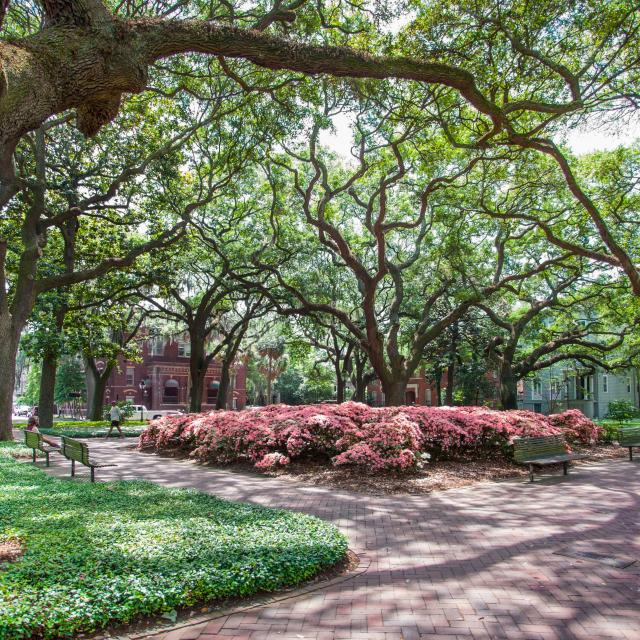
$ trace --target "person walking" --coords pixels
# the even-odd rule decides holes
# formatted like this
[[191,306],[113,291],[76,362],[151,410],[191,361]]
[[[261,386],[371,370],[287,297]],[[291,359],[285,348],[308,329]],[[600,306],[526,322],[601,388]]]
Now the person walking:
[[117,428],[121,438],[124,437],[120,424],[122,419],[122,412],[114,400],[111,404],[110,415],[110,421],[111,421],[109,430],[106,436],[106,438],[110,437],[112,431],[115,426]]

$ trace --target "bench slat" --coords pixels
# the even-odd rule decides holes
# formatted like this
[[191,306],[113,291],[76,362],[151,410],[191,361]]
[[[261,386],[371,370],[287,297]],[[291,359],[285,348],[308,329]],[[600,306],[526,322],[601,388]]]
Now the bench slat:
[[544,436],[540,437],[530,437],[516,438],[514,441],[514,457],[516,461],[521,462],[536,458],[545,458],[549,457],[567,455],[567,450],[565,441],[562,436]]
[[587,456],[579,454],[568,454],[564,455],[551,456],[544,458],[533,458],[519,461],[524,464],[528,464],[530,463],[538,465],[547,465],[554,464],[567,461],[583,459]]
[[530,477],[530,481],[533,482],[533,467],[553,464],[562,463],[564,468],[564,474],[567,475],[568,471],[568,463],[573,460],[585,459],[585,455],[569,453],[567,447],[564,437],[561,434],[556,436],[524,437],[514,439],[514,458],[516,462],[529,465]]
[[91,481],[94,482],[94,469],[113,466],[118,466],[114,463],[104,462],[90,458],[88,445],[72,438],[66,436],[62,436],[62,452],[65,457],[72,461],[72,475],[74,474],[73,465],[75,462],[79,462],[91,469]]
[[619,428],[618,437],[618,441],[621,446],[640,446],[640,426],[628,426]]

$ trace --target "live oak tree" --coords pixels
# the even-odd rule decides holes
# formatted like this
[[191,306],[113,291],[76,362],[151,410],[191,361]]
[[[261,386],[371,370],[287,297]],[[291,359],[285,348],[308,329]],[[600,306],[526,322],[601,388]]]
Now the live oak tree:
[[606,275],[589,274],[577,261],[573,270],[559,270],[545,274],[544,278],[530,280],[517,286],[495,307],[485,304],[479,305],[500,332],[491,339],[485,348],[488,359],[492,362],[498,375],[501,407],[507,409],[517,409],[517,384],[521,380],[558,363],[579,363],[589,368],[597,367],[609,369],[631,366],[636,355],[634,349],[624,349],[625,338],[635,330],[637,320],[627,307],[619,305],[620,300],[628,297],[627,282],[617,282]]
[[346,398],[346,387],[353,369],[353,352],[358,346],[356,341],[335,319],[330,317],[323,321],[320,317],[301,316],[291,328],[291,334],[288,338],[288,346],[291,347],[292,343],[301,346],[306,346],[320,354],[320,358],[315,358],[315,363],[319,365],[326,363],[331,366],[334,375],[336,394],[335,398],[337,403],[343,403]]
[[[191,100],[166,103],[166,98],[151,95],[130,102],[118,117],[117,126],[106,129],[89,142],[64,125],[65,119],[49,122],[32,137],[27,133],[16,152],[18,174],[26,185],[8,206],[4,234],[15,238],[5,268],[5,286],[8,304],[4,307],[6,323],[10,331],[8,346],[12,346],[39,295],[55,289],[60,300],[66,287],[130,266],[143,254],[162,249],[180,236],[191,212],[207,203],[239,171],[250,152],[278,126],[260,121],[261,113],[242,91],[233,91],[233,83],[222,78],[196,108]],[[52,350],[47,356],[45,395],[55,379],[55,354]],[[50,278],[42,278],[33,287],[33,274],[45,268]],[[62,326],[65,308],[62,304],[56,310],[56,324]],[[230,118],[224,127],[212,126],[212,122],[224,116]],[[239,131],[236,117],[241,110],[243,126]],[[62,244],[57,258],[53,249]],[[51,406],[49,395],[44,407]]]
[[0,47],[4,84],[0,102],[0,204],[6,204],[21,187],[13,172],[12,155],[22,135],[44,124],[50,117],[75,108],[77,129],[90,136],[116,117],[124,95],[146,90],[152,65],[185,53],[214,56],[238,82],[250,86],[243,77],[247,69],[232,69],[225,60],[237,57],[265,69],[290,71],[305,75],[326,74],[356,78],[398,78],[420,83],[437,98],[434,106],[453,145],[469,146],[508,145],[544,153],[557,163],[571,192],[592,219],[612,255],[640,287],[624,251],[612,238],[552,137],[557,126],[575,116],[606,112],[615,114],[636,108],[638,71],[638,13],[633,3],[571,2],[561,5],[551,0],[527,4],[489,0],[481,2],[420,3],[415,6],[417,16],[394,41],[376,32],[364,9],[332,10],[321,2],[308,7],[304,0],[278,1],[271,7],[237,7],[230,3],[120,4],[116,11],[100,0],[41,0],[42,21],[24,19],[18,7],[8,0],[1,4],[7,35]]
[[217,360],[222,367],[215,407],[221,409],[227,408],[227,399],[230,388],[231,371],[241,350],[242,344],[252,320],[262,316],[267,310],[261,295],[255,296],[234,285],[229,271],[221,261],[213,259],[204,245],[192,234],[185,238],[185,242],[192,245],[188,251],[178,245],[174,248],[179,252],[183,249],[182,260],[172,259],[172,277],[159,278],[158,285],[142,295],[152,318],[160,317],[167,321],[164,331],[173,335],[187,334],[190,348],[189,355],[190,383],[189,392],[189,410],[196,413],[202,409],[205,378],[211,363]]
[[[317,145],[320,123],[314,125],[307,150],[290,150],[286,157],[273,157],[269,178],[280,207],[289,211],[289,222],[279,221],[280,235],[276,245],[288,257],[270,268],[274,282],[289,300],[280,304],[278,311],[290,315],[325,314],[337,320],[357,341],[368,358],[390,405],[404,404],[406,385],[421,363],[425,347],[476,304],[511,284],[530,277],[567,258],[565,253],[549,253],[535,227],[513,235],[501,225],[485,225],[465,215],[464,207],[458,204],[466,175],[473,170],[478,158],[444,154],[432,129],[417,119],[399,130],[393,119],[369,123],[364,116],[357,119],[361,137],[356,165],[346,169],[330,162]],[[349,275],[358,294],[358,316],[339,301],[309,296],[301,285],[302,262],[308,263],[294,217],[306,223],[310,252],[322,252]]]
[[[476,173],[477,189],[474,206],[476,210],[496,219],[537,225],[551,244],[590,261],[604,269],[621,271],[627,279],[635,295],[639,292],[636,266],[640,259],[640,246],[638,232],[638,172],[640,168],[640,158],[637,142],[628,147],[588,154],[575,158],[566,153],[582,183],[589,192],[591,206],[598,210],[598,221],[593,219],[579,201],[573,197],[556,165],[543,157],[537,157],[530,152],[524,153],[515,160],[486,164]],[[625,258],[618,256],[612,249],[613,244],[619,247]]]
[[252,169],[253,151],[266,136],[268,129],[256,127],[257,139],[249,137],[249,129],[233,133],[235,140],[225,138],[222,132],[203,132],[204,137],[215,142],[202,150],[203,156],[193,167],[194,179],[210,196],[190,211],[191,230],[171,250],[168,255],[150,259],[155,265],[156,287],[144,295],[153,313],[171,321],[175,332],[188,334],[190,345],[190,411],[201,410],[205,376],[212,361],[219,359],[221,366],[221,376],[216,408],[226,408],[231,371],[252,320],[263,316],[268,309],[263,296],[253,290],[252,283],[260,279],[262,270],[252,264],[249,257],[262,238],[265,219],[257,215],[255,199],[252,195],[254,173]]
[[[118,115],[124,95],[155,89],[168,100],[201,93],[191,82],[205,59],[246,92],[268,94],[283,111],[295,104],[292,86],[313,96],[313,83],[303,77],[322,73],[345,77],[407,80],[405,88],[387,80],[380,88],[401,103],[405,89],[430,97],[429,108],[452,146],[481,151],[510,148],[544,155],[554,162],[568,192],[592,223],[603,245],[606,263],[624,270],[636,294],[640,294],[640,282],[633,256],[616,236],[570,158],[562,151],[557,139],[568,125],[594,114],[612,118],[637,110],[638,60],[638,13],[633,3],[571,2],[561,5],[550,0],[533,3],[458,0],[450,3],[422,3],[415,6],[417,17],[395,38],[379,33],[365,11],[348,4],[346,9],[297,1],[247,7],[212,3],[122,3],[116,8],[99,0],[46,0],[32,4],[3,1],[4,35],[0,48],[3,84],[0,93],[0,206],[11,208],[29,184],[15,170],[16,149],[25,135],[48,125],[53,115],[69,120],[69,110],[75,110],[75,125],[83,134],[94,135]],[[13,363],[12,350],[26,319],[23,308],[17,308],[5,287],[0,292],[0,333],[7,336],[4,361]],[[34,230],[31,217],[25,267],[27,271],[42,239]],[[9,407],[10,373],[1,378],[0,407]],[[3,232],[0,247],[0,268],[6,272],[5,255],[12,236]],[[6,437],[9,422],[4,408],[1,427]],[[23,291],[27,299],[33,295],[31,285]]]
[[[169,215],[159,220],[162,210],[162,193],[154,190],[152,161],[156,153],[135,160],[122,149],[117,162],[109,148],[109,137],[87,150],[85,143],[57,132],[60,123],[50,123],[22,141],[16,155],[18,174],[23,177],[26,186],[10,204],[0,222],[5,244],[0,243],[3,267],[0,276],[0,351],[5,365],[0,376],[0,438],[10,437],[10,421],[15,357],[20,335],[40,295],[57,290],[60,304],[54,311],[56,327],[63,323],[65,288],[131,265],[140,255],[164,246],[182,233],[184,222]],[[145,169],[148,177],[147,188],[136,183],[135,178]],[[143,203],[159,214],[141,216],[139,206]],[[54,377],[55,352],[48,354],[49,374]],[[144,233],[135,233],[142,219],[147,227]],[[60,146],[66,149],[61,155]]]
[[84,362],[87,394],[87,410],[86,415],[89,420],[102,420],[104,416],[105,392],[111,374],[118,366],[121,359],[135,361],[140,355],[139,340],[143,339],[142,330],[148,312],[138,304],[135,296],[121,299],[111,299],[100,304],[92,304],[89,308],[67,313],[67,323],[66,334],[71,347],[82,356]]

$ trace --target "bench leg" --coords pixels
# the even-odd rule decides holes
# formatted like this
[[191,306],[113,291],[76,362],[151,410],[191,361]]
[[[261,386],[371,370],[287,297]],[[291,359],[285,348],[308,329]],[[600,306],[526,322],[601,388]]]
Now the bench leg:
[[48,467],[50,466],[49,457],[49,452],[45,452],[46,462],[46,467]]
[[71,460],[71,477],[75,477],[75,460]]
[[32,449],[32,459],[33,463],[36,463],[36,448]]
[[632,447],[630,445],[629,450],[629,460],[632,461],[633,461]]
[[563,475],[568,475],[568,461],[564,461],[563,464]]
[[95,481],[94,467],[90,467],[91,482],[94,483]]
[[529,474],[530,482],[533,483],[534,481],[534,471],[533,466],[531,463],[529,466]]

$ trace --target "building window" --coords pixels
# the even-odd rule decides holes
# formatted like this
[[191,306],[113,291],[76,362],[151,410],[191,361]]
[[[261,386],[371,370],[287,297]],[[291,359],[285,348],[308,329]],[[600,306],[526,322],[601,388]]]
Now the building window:
[[576,399],[581,400],[590,400],[592,395],[592,376],[588,375],[583,375],[576,378],[577,387],[576,394]]
[[178,340],[178,357],[190,357],[191,353],[191,347],[190,342],[182,340]]
[[542,385],[541,380],[537,378],[533,380],[533,396],[537,398],[540,398],[542,394]]
[[164,356],[164,350],[165,342],[164,338],[160,337],[155,337],[151,342],[151,356]]
[[127,367],[126,370],[126,385],[129,386],[133,386],[135,382],[135,371],[134,367]]
[[163,393],[163,403],[168,404],[177,404],[179,401],[179,384],[177,380],[170,379],[165,382]]
[[603,375],[602,380],[602,384],[603,392],[606,393],[608,392],[608,377],[607,375]]

